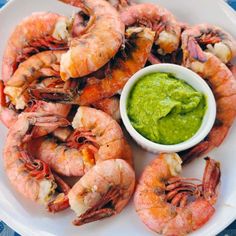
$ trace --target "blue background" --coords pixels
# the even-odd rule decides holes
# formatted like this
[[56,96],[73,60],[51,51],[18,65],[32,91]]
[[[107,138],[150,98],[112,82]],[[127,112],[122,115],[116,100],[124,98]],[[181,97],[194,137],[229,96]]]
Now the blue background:
[[[11,229],[3,222],[0,221],[0,236],[21,236],[15,232]],[[217,236],[236,236],[236,221],[235,221],[221,233]],[[236,0],[229,0],[228,2],[236,11]],[[0,7],[4,5],[6,1],[7,0],[0,0]]]

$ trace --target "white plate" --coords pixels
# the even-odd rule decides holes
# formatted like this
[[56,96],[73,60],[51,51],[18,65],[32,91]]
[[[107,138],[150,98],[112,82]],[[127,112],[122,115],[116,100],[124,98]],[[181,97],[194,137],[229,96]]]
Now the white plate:
[[[76,227],[71,224],[74,214],[69,210],[59,214],[53,215],[47,213],[43,208],[32,203],[21,197],[11,186],[3,170],[2,159],[0,162],[0,218],[20,234],[32,236],[36,235],[51,236],[68,236],[83,235],[90,236],[94,235],[99,236],[133,235],[137,236],[146,235],[157,235],[145,227],[138,217],[134,210],[132,201],[119,215],[102,221],[93,223],[80,227]],[[225,141],[218,149],[213,151],[209,156],[221,161],[222,179],[221,193],[216,208],[216,213],[206,225],[191,235],[216,235],[233,221],[236,217],[236,173],[235,169],[236,157],[236,147],[235,143],[236,137],[236,125],[234,125]],[[179,20],[191,23],[200,23],[207,22],[216,24],[223,27],[236,37],[236,19],[234,11],[226,5],[227,4],[220,0],[158,0],[153,2],[158,3],[166,7],[174,13]],[[3,50],[7,39],[14,26],[24,17],[35,11],[52,11],[68,15],[71,15],[71,7],[65,5],[54,0],[13,0],[0,11],[0,58],[2,58]],[[133,144],[136,171],[138,175],[149,161],[153,158],[153,155],[147,153],[142,150]],[[205,162],[201,159],[193,162],[184,168],[184,176],[192,176],[201,177]],[[3,149],[6,133],[6,129],[2,126],[0,126],[1,137],[0,150]]]

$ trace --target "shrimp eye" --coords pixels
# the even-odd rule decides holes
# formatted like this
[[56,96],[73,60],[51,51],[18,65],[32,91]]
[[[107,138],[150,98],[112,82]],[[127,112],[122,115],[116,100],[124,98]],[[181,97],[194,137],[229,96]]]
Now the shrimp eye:
[[84,143],[86,140],[86,138],[84,137],[79,137],[77,140],[78,143]]

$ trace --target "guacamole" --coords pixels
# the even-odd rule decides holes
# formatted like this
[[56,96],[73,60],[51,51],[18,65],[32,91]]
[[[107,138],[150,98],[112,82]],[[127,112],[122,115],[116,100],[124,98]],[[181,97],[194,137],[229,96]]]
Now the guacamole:
[[159,73],[159,72],[144,76],[134,85],[128,98],[127,107],[128,116],[133,126],[141,135],[154,142],[161,144],[166,144],[168,145],[180,143],[189,139],[197,132],[201,125],[206,109],[206,101],[204,95],[193,88],[185,82],[176,78],[172,75],[167,73]]

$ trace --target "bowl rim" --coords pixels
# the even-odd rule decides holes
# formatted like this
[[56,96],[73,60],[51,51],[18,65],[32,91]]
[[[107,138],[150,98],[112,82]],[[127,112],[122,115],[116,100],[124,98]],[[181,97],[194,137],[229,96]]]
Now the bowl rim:
[[[208,134],[212,128],[215,122],[216,114],[216,104],[214,96],[212,91],[204,79],[200,77],[197,73],[185,67],[179,65],[166,63],[162,63],[148,66],[140,70],[133,75],[128,81],[124,87],[121,94],[120,103],[120,112],[123,123],[126,129],[133,139],[143,147],[153,152],[177,152],[189,149],[202,141]],[[177,144],[169,145],[162,144],[156,143],[146,138],[139,133],[132,125],[128,116],[127,111],[127,103],[130,92],[133,87],[142,76],[153,73],[158,72],[171,73],[173,74],[181,71],[188,75],[189,81],[195,79],[201,88],[205,91],[204,95],[206,99],[207,103],[207,107],[204,115],[202,123],[200,127],[196,133],[189,139],[183,142]],[[184,81],[191,86],[198,91],[200,90],[182,78],[179,78],[175,75],[176,78]],[[204,126],[204,119],[208,116],[208,118]],[[175,72],[169,71],[171,67]]]

